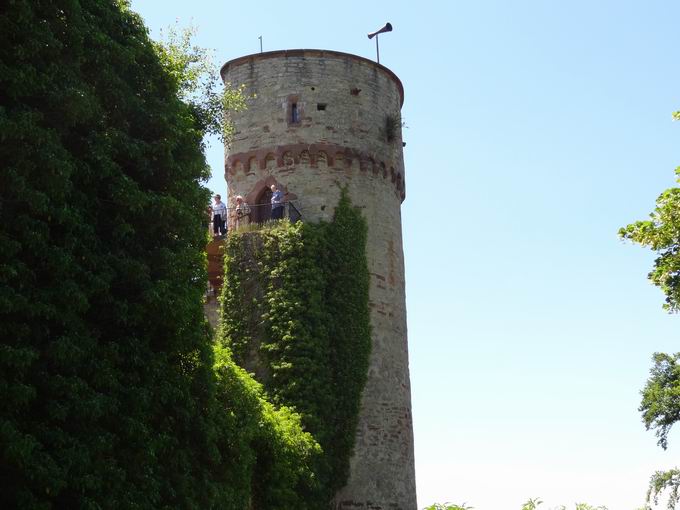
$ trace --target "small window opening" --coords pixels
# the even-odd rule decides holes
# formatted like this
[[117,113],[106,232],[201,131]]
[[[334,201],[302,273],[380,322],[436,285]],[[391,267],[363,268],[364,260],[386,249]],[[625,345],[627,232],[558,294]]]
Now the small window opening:
[[320,111],[325,111],[327,106],[326,103],[318,103],[317,106],[317,110]]
[[299,121],[299,116],[298,107],[297,103],[292,103],[291,106],[291,122],[294,123],[298,123]]

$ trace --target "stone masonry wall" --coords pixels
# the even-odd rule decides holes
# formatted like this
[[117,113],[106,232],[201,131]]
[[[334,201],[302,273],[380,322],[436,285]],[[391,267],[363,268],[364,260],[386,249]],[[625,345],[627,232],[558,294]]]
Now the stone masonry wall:
[[[279,184],[300,209],[304,221],[330,220],[343,187],[347,187],[352,203],[361,208],[368,224],[367,260],[371,275],[370,290],[372,349],[368,379],[363,395],[349,482],[336,496],[335,509],[416,509],[415,481],[404,284],[404,271],[400,205],[405,196],[401,130],[399,113],[403,98],[401,83],[389,70],[371,61],[347,54],[317,50],[294,50],[253,55],[228,62],[222,69],[223,79],[235,86],[246,84],[246,94],[254,94],[246,111],[233,115],[236,134],[226,153],[225,168],[230,206],[236,194],[244,195],[249,204],[255,204],[264,189],[273,183]],[[396,122],[393,137],[388,137],[389,116]],[[299,112],[298,123],[292,116],[293,103]]]

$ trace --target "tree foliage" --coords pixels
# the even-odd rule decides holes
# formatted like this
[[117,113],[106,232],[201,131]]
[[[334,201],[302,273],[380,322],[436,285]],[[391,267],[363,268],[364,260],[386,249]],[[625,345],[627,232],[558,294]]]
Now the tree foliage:
[[[670,510],[674,509],[680,501],[680,471],[676,468],[665,471],[657,471],[651,478],[647,495],[647,503],[653,502],[656,505],[658,505],[659,497],[663,492],[668,496],[667,507]],[[649,505],[641,510],[651,510]]]
[[216,405],[212,408],[218,436],[216,442],[223,451],[220,457],[221,462],[206,468],[224,474],[221,488],[227,491],[226,496],[217,501],[216,507],[242,510],[246,508],[280,510],[296,509],[305,510],[316,510],[308,504],[309,494],[313,493],[316,483],[312,467],[321,454],[321,448],[309,433],[303,432],[299,415],[286,406],[276,407],[267,400],[260,384],[234,362],[230,351],[222,346],[215,345],[215,370],[217,381]]
[[642,415],[647,430],[654,429],[658,439],[658,443],[663,449],[667,449],[668,435],[672,427],[680,418],[680,353],[673,355],[661,353],[655,353],[653,357],[654,364],[649,378],[642,392],[642,401],[639,409]]
[[[648,220],[638,221],[620,229],[619,235],[636,243],[650,248],[658,254],[652,270],[648,276],[653,283],[662,289],[666,297],[664,308],[672,313],[680,312],[680,187],[673,187],[666,190],[658,197],[655,208]],[[668,442],[668,435],[672,427],[680,418],[680,353],[673,354],[655,353],[650,376],[642,392],[642,401],[639,408],[646,428],[655,430],[659,445],[666,450]],[[667,490],[669,495],[668,508],[673,510],[679,502],[680,478],[677,468],[666,471],[658,471],[652,476],[647,496],[647,505],[652,501],[657,504],[659,494]],[[676,120],[680,119],[680,112],[674,112],[672,117]],[[680,183],[680,167],[675,170]]]
[[[666,296],[666,302],[664,306],[670,312],[680,312],[680,187],[673,187],[666,190],[657,198],[655,210],[651,214],[649,220],[637,221],[619,230],[619,235],[623,238],[647,247],[658,253],[653,269],[648,276],[651,281],[663,290]],[[680,167],[675,172],[680,177]]]
[[0,11],[0,187],[0,508],[71,509],[241,508],[263,501],[258,508],[301,508],[295,489],[312,483],[309,466],[319,447],[301,428],[299,416],[286,408],[275,408],[264,400],[261,388],[231,361],[228,351],[213,348],[201,305],[205,286],[205,230],[201,223],[210,192],[200,184],[209,176],[201,145],[207,127],[194,106],[181,101],[182,81],[160,57],[139,17],[120,2],[92,0],[6,2]]
[[177,83],[180,100],[189,105],[200,128],[208,135],[217,135],[223,142],[228,143],[233,135],[234,129],[230,119],[230,113],[246,109],[246,98],[243,92],[245,87],[234,88],[229,85],[223,87],[219,79],[219,73],[214,61],[214,52],[194,44],[193,39],[198,30],[193,26],[183,28],[174,26],[161,33],[161,39],[154,43],[160,59],[165,68]]
[[[680,352],[673,355],[662,353],[655,353],[653,357],[653,365],[650,371],[650,376],[642,392],[642,400],[639,410],[642,415],[647,430],[653,429],[657,437],[659,446],[666,450],[668,443],[668,435],[674,424],[680,420]],[[666,471],[658,471],[651,477],[647,497],[647,503],[653,502],[657,505],[660,493],[666,492],[668,496],[667,508],[675,509],[679,501],[680,487],[680,472],[677,468]]]

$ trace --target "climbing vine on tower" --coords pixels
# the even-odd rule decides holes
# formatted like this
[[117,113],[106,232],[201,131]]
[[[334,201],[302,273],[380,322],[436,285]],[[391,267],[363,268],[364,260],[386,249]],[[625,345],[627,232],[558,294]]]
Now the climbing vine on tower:
[[231,234],[226,247],[222,318],[219,339],[233,351],[234,359],[248,370],[254,372],[275,404],[293,407],[302,417],[302,423],[321,445],[324,454],[315,467],[320,484],[316,495],[320,505],[328,501],[347,481],[362,392],[366,382],[371,344],[368,302],[369,277],[365,252],[367,229],[365,220],[343,192],[332,221],[315,224],[301,222],[294,224],[284,221],[266,225],[256,231]]

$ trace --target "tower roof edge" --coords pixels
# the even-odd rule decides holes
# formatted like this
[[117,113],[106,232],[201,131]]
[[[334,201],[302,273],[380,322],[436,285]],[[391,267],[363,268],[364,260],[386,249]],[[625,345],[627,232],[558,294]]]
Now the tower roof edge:
[[401,81],[394,72],[381,64],[367,58],[352,54],[332,50],[312,49],[290,49],[286,50],[280,50],[257,53],[242,56],[228,61],[221,67],[220,74],[223,81],[225,80],[225,76],[229,69],[245,64],[267,59],[274,58],[303,57],[311,57],[322,58],[326,56],[343,58],[369,64],[379,69],[389,76],[395,83],[399,91],[402,107],[404,100],[404,90]]

